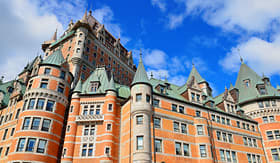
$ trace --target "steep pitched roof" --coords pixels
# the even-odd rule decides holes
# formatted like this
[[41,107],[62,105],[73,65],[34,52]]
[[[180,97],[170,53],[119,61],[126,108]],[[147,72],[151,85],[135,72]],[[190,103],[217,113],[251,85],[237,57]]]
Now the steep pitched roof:
[[82,91],[82,82],[80,78],[74,90],[73,91],[73,92],[77,92],[81,93]]
[[60,66],[63,62],[64,64],[65,60],[60,49],[59,49],[54,52],[53,53],[53,54],[47,57],[42,63],[45,64],[50,64]]
[[193,66],[189,76],[187,80],[187,83],[191,81],[193,75],[194,77],[198,84],[199,83],[206,81],[205,79],[201,77],[201,76],[195,67],[196,66]]
[[133,85],[139,83],[145,83],[150,84],[149,81],[145,68],[142,61],[142,56],[140,53],[140,57],[138,67],[136,72],[132,83],[130,84]]
[[[267,93],[268,94],[262,95],[261,95],[256,87],[259,84],[265,84],[262,80],[262,78],[254,71],[244,63],[242,62],[235,85],[235,89],[236,87],[239,91],[239,103],[241,103],[255,98],[269,96],[279,96],[279,94],[276,89],[269,84],[266,84],[265,86]],[[246,80],[249,80],[250,84],[248,87],[246,85],[244,81]]]

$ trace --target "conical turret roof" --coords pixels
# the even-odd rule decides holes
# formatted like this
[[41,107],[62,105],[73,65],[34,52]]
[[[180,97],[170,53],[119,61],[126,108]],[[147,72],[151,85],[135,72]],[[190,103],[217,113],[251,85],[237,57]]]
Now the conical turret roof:
[[82,82],[80,78],[74,90],[73,91],[73,92],[77,92],[81,93],[82,91]]
[[143,64],[142,58],[142,54],[140,54],[139,64],[138,65],[137,70],[134,76],[133,82],[130,84],[133,85],[139,83],[143,83],[150,84],[145,68]]
[[112,72],[111,79],[108,84],[108,88],[107,86],[106,91],[116,91],[114,92],[118,91],[116,89],[114,79],[113,74]]
[[201,76],[197,70],[194,65],[193,65],[192,69],[188,78],[187,83],[190,81],[191,81],[193,75],[194,77],[198,84],[199,83],[207,81],[203,78]]

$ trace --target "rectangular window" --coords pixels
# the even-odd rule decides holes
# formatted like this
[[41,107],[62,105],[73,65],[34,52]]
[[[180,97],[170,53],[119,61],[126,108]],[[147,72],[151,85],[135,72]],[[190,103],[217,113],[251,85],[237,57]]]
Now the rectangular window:
[[179,106],[179,112],[183,114],[184,114],[184,106]]
[[181,132],[183,133],[187,133],[187,125],[183,123],[181,123]]
[[30,99],[29,104],[27,109],[30,110],[34,108],[35,103],[35,99]]
[[14,134],[14,132],[15,128],[12,128],[10,135],[11,136],[15,135]]
[[41,130],[44,131],[48,132],[50,127],[51,120],[45,119],[44,118]]
[[2,139],[3,140],[5,140],[8,132],[8,129],[5,129]]
[[54,103],[56,102],[48,100],[47,102],[46,111],[48,111],[52,112],[53,111]]
[[239,121],[235,122],[237,123],[237,127],[240,128],[240,122]]
[[273,140],[274,138],[272,131],[268,131],[266,132],[268,140]]
[[137,136],[137,150],[143,150],[144,149],[143,136]]
[[217,123],[220,123],[220,116],[216,116],[217,120]]
[[197,125],[197,134],[199,135],[203,135],[203,126],[201,125]]
[[252,139],[250,138],[248,138],[248,144],[251,148],[253,146],[252,141]]
[[136,124],[138,125],[143,124],[143,115],[140,115],[136,116]]
[[220,149],[220,159],[223,161],[225,161],[225,155],[224,150]]
[[228,140],[231,144],[233,141],[233,139],[232,134],[228,134]]
[[[233,162],[237,162],[236,152],[232,151],[231,153]],[[260,162],[259,161],[259,163],[260,163]]]
[[280,139],[280,131],[279,130],[275,130],[274,133],[276,139]]
[[256,139],[252,139],[254,147],[257,147],[257,143]]
[[230,119],[226,119],[227,125],[230,125]]
[[154,127],[157,128],[161,128],[161,119],[159,118],[154,118]]
[[271,149],[272,156],[274,161],[279,161],[280,159],[279,154],[276,148],[272,148],[274,149]]
[[178,112],[177,111],[177,105],[176,104],[172,104],[172,111]]
[[105,154],[109,155],[110,153],[110,149],[111,148],[107,147],[105,149]]
[[271,100],[271,102],[272,106],[276,106],[276,101],[275,100]]
[[42,110],[43,109],[45,100],[43,99],[38,99],[36,109],[38,109]]
[[65,79],[65,71],[61,71],[60,76],[61,79]]
[[176,154],[177,155],[182,155],[181,147],[181,143],[177,142],[175,142],[175,148],[176,152],[175,150]]
[[112,111],[113,109],[113,104],[109,104],[108,107],[108,111]]
[[201,112],[198,110],[196,110],[196,117],[200,117],[201,116]]
[[216,118],[214,114],[212,114],[211,117],[212,121],[215,121],[215,117]]
[[162,140],[158,139],[155,139],[155,151],[158,152],[162,152]]
[[200,150],[200,156],[203,157],[207,157],[206,149],[206,145],[201,145],[199,146]]
[[265,105],[265,107],[270,107],[270,101],[264,101]]
[[6,149],[5,156],[7,156],[9,152],[9,149],[11,148],[7,147]]
[[247,138],[245,137],[243,137],[243,141],[244,145],[248,145]]
[[39,139],[39,141],[37,149],[37,153],[44,153],[46,144],[48,142],[45,140]]
[[39,128],[41,118],[33,118],[32,125],[31,126],[31,130],[38,130]]
[[106,126],[107,131],[111,131],[112,128],[112,124],[107,124],[107,128]]
[[259,108],[263,108],[264,106],[262,101],[260,101],[258,102]]
[[197,102],[200,102],[200,95],[197,94],[196,98],[197,96]]
[[22,152],[24,150],[24,146],[25,144],[26,138],[20,138],[18,144],[16,152],[17,151],[18,152]]
[[31,138],[29,138],[27,143],[26,150],[26,151],[31,152],[33,152],[36,140],[37,139]]
[[82,149],[82,156],[86,156],[87,152],[87,144],[83,144]]
[[177,122],[173,122],[173,127],[175,132],[179,132],[179,123]]
[[222,124],[225,124],[225,118],[224,117],[220,118],[222,119]]
[[64,91],[64,86],[60,85],[62,84],[60,83],[57,90],[59,93],[63,93]]
[[220,140],[221,140],[221,132],[220,131],[216,131],[217,139]]
[[93,154],[93,145],[94,144],[90,143],[88,149],[88,156],[92,156]]
[[155,99],[153,101],[153,106],[158,107],[159,107],[159,100]]
[[28,117],[24,119],[24,121],[23,125],[22,130],[27,130],[29,127],[30,121],[30,117]]
[[269,118],[270,122],[274,122],[275,121],[274,116],[269,116]]
[[146,95],[146,102],[149,103],[150,103],[150,95]]
[[189,148],[189,144],[185,144],[184,142],[183,147],[184,156],[190,156]]
[[141,101],[142,95],[143,94],[136,94],[136,102],[137,102]]
[[193,93],[191,93],[191,97],[192,101],[195,101],[195,94]]
[[[20,109],[18,109],[16,114],[15,119],[18,119],[20,113]],[[0,124],[1,126],[1,121]]]
[[231,156],[230,151],[227,150],[226,152],[227,162],[231,162]]
[[226,133],[223,132],[222,135],[224,143],[225,142],[227,142],[227,137]]
[[51,70],[50,68],[45,68],[44,73],[45,75],[49,75]]
[[48,83],[43,82],[40,84],[40,88],[47,88]]

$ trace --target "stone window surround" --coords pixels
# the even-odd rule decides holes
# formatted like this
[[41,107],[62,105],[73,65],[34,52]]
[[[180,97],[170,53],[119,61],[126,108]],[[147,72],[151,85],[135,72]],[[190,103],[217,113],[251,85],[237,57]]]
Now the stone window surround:
[[[39,97],[37,98],[33,98],[25,99],[26,102],[27,100],[26,106],[25,104],[25,108],[23,108],[23,112],[26,111],[34,110],[37,111],[43,111],[55,113],[56,109],[56,106],[57,102],[52,99]],[[45,100],[44,103],[43,109],[36,109],[37,105],[37,103],[39,99],[43,99]],[[49,101],[53,101],[54,103],[52,110],[53,111],[47,111],[46,109],[48,100]],[[35,99],[34,105],[33,109],[27,109],[29,105],[31,99]]]
[[[51,140],[48,139],[39,137],[25,136],[21,136],[19,137],[18,137],[16,144],[15,152],[18,153],[25,153],[26,155],[26,152],[29,153],[40,154],[45,155],[47,151],[46,150],[48,146],[48,142]],[[34,150],[32,152],[30,151],[27,152],[26,150],[25,152],[28,143],[28,139],[31,139],[29,138],[34,138],[35,140]],[[44,153],[41,153],[37,152],[37,149],[39,144],[39,140],[44,140],[46,141]],[[25,138],[25,143],[23,149],[23,151],[17,151],[19,143],[20,138]]]
[[[236,163],[238,162],[238,159],[237,152],[232,150],[226,150],[228,149],[224,150],[226,149],[220,149],[219,152],[221,161],[235,162]],[[229,151],[230,155],[230,159],[232,160],[228,161],[227,154],[226,152]],[[235,153],[235,157],[236,161],[233,161],[233,159],[232,155],[233,157],[232,153]],[[222,161],[221,152],[223,153],[224,158]]]
[[[47,118],[36,116],[25,116],[21,118],[23,119],[22,122],[21,131],[33,131],[31,132],[37,131],[45,133],[51,133],[51,131],[53,123],[53,119]],[[40,118],[40,121],[39,128],[36,130],[31,129],[31,128],[33,121],[34,118]],[[43,124],[43,120],[50,120],[50,123],[48,131],[44,131],[42,130]],[[28,126],[28,129],[23,129],[24,123],[26,118],[30,118],[30,122]]]

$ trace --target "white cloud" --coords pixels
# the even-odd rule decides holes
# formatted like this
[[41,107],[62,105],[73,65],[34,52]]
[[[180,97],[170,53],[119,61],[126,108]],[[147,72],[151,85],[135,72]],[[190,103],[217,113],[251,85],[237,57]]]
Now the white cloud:
[[24,66],[36,56],[38,52],[41,52],[40,48],[40,44],[45,40],[49,40],[57,27],[61,31],[63,27],[54,14],[42,11],[41,10],[39,14],[38,7],[34,4],[27,0],[5,0],[0,2],[0,12],[1,28],[0,33],[1,37],[6,39],[1,39],[0,44],[1,53],[0,70],[1,68],[0,76],[4,75],[6,80],[14,79],[18,73],[22,70]]
[[239,70],[240,60],[238,52],[238,50],[236,49],[240,49],[240,53],[243,58],[244,58],[244,62],[246,63],[254,70],[259,74],[266,73],[264,74],[269,75],[280,74],[280,69],[279,65],[280,55],[280,35],[279,35],[274,38],[276,39],[271,42],[266,41],[259,38],[253,37],[247,41],[242,43],[231,49],[231,51],[219,62],[226,71],[236,72]]
[[166,11],[166,4],[165,0],[151,0],[152,5],[158,7],[162,12]]
[[166,63],[166,59],[167,55],[161,50],[157,49],[149,50],[150,49],[143,51],[145,52],[143,56],[143,60],[145,64],[146,65],[150,67],[157,68],[164,67]]
[[220,27],[226,30],[230,30],[235,31],[241,29],[250,32],[265,32],[275,26],[279,27],[280,19],[280,0],[271,0],[267,1],[261,0],[174,0],[179,6],[183,6],[185,9],[175,15],[171,13],[177,12],[177,10],[173,10],[169,11],[168,20],[168,26],[173,29],[181,25],[184,19],[188,16],[202,16],[203,20],[207,22],[208,24]]

